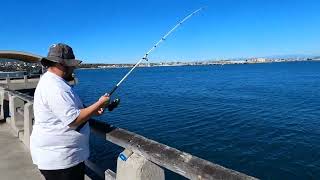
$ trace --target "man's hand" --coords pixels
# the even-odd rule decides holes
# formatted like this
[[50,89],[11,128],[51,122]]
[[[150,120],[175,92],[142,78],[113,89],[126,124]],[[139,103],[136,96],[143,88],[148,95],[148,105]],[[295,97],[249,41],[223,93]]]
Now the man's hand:
[[110,99],[108,94],[104,94],[106,95],[101,96],[98,101],[99,105],[100,103],[100,107],[95,113],[95,115],[99,115],[103,114],[105,108],[109,103]]
[[96,113],[96,115],[102,115],[104,111],[104,108],[100,108]]
[[71,127],[77,127],[84,123],[91,117],[94,115],[100,115],[104,112],[104,108],[108,105],[109,105],[109,101],[110,99],[108,94],[104,94],[106,95],[101,96],[98,101],[88,107],[81,109],[80,112],[79,116],[71,123],[68,125]]
[[108,94],[104,94],[106,95],[101,96],[98,101],[99,103],[100,104],[102,105],[99,107],[104,108],[109,104],[110,99]]

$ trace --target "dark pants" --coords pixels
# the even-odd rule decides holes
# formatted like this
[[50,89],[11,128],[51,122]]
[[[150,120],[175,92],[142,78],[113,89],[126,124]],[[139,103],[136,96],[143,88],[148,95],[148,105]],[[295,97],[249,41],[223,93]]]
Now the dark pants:
[[52,170],[40,170],[40,171],[45,178],[47,180],[84,180],[85,168],[84,162],[81,163],[77,165],[66,169]]

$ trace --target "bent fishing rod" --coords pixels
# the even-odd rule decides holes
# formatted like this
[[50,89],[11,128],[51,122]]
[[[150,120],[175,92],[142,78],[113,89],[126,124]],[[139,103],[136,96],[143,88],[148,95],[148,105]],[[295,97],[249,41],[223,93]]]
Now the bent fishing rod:
[[[153,46],[150,50],[146,52],[142,58],[137,62],[123,78],[115,85],[109,93],[106,93],[106,95],[111,96],[122,83],[131,73],[140,63],[144,60],[148,61],[148,57],[150,54],[152,52],[157,48],[159,44],[166,40],[167,37],[176,29],[180,26],[186,21],[200,11],[204,9],[204,7],[203,7],[196,10],[187,16],[183,19],[171,29]],[[108,105],[109,112],[110,111],[111,111],[116,107],[117,107],[120,102],[120,100],[118,99],[116,99]]]

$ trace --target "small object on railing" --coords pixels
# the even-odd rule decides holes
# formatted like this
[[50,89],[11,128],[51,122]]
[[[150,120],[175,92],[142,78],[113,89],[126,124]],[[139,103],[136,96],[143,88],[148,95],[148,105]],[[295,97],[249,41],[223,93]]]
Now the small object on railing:
[[119,154],[119,158],[123,161],[126,161],[133,153],[133,152],[127,149],[125,150]]
[[119,103],[120,103],[120,99],[116,98],[118,99],[113,100],[108,106],[108,110],[111,111],[115,108],[118,107]]

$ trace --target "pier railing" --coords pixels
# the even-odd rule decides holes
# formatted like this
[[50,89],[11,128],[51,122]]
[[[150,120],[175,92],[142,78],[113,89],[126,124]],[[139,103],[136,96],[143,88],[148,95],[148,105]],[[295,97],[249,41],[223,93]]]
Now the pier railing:
[[39,81],[40,75],[29,76],[25,75],[22,77],[10,77],[0,78],[0,84],[2,87],[6,87],[8,89],[15,90],[30,89],[34,89]]
[[[110,180],[116,179],[119,180],[144,180],[148,179],[155,180],[161,180],[165,179],[163,167],[187,178],[200,180],[207,179],[255,179],[255,178],[210,162],[187,153],[168,146],[123,129],[115,127],[104,122],[103,122],[92,119],[89,122],[91,128],[93,132],[104,137],[108,141],[124,148],[125,149],[119,156],[117,162],[117,169],[115,173],[110,170],[101,171],[94,163],[89,161],[85,164],[99,176],[105,179]],[[0,87],[0,107],[1,109],[0,120],[5,121],[9,124],[16,136],[29,148],[30,140],[30,135],[32,131],[32,126],[34,118],[33,113],[33,97],[8,89],[4,87]]]

